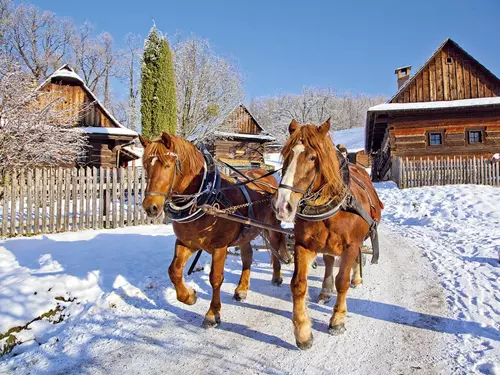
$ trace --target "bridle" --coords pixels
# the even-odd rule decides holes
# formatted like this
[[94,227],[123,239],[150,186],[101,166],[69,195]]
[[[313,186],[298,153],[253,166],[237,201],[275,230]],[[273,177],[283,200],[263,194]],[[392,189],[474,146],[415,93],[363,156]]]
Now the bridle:
[[164,205],[165,205],[170,201],[172,197],[173,189],[177,175],[178,174],[182,175],[182,164],[179,158],[178,159],[178,154],[174,152],[168,151],[166,154],[175,158],[174,168],[174,172],[171,183],[169,192],[168,193],[158,192],[151,192],[147,191],[143,194],[147,197],[150,196],[161,196],[165,198],[165,202]]
[[[301,203],[302,201],[311,200],[310,197],[316,196],[316,193],[312,193],[312,189],[313,189],[315,185],[320,172],[319,163],[317,166],[316,164],[316,169],[314,177],[311,183],[308,187],[307,189],[300,189],[296,187],[285,184],[280,183],[278,188],[283,188],[291,191],[297,193],[302,194]],[[323,188],[320,188],[320,192],[321,190]]]

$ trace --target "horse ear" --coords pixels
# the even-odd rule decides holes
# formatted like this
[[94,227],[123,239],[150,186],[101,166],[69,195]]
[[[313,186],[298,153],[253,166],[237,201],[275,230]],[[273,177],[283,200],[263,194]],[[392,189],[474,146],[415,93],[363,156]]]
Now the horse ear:
[[318,128],[319,133],[324,136],[328,133],[330,129],[330,125],[331,117],[330,117],[319,127]]
[[289,134],[291,135],[298,129],[299,125],[299,123],[294,119],[293,119],[290,124],[288,128]]
[[147,139],[143,137],[141,136],[143,135],[139,135],[139,139],[143,147],[146,148],[150,143],[151,142]]
[[161,138],[166,147],[169,149],[171,145],[172,141],[171,137],[169,133],[165,131],[164,133],[163,131]]

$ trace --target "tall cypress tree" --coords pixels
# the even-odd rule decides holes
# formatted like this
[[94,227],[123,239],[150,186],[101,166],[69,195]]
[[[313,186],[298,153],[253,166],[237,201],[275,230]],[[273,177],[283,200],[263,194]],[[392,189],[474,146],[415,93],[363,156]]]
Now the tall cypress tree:
[[160,136],[163,131],[167,131],[172,134],[176,133],[177,100],[176,95],[174,68],[172,58],[172,54],[167,40],[153,26],[145,42],[141,78],[141,95],[142,135],[149,138]]

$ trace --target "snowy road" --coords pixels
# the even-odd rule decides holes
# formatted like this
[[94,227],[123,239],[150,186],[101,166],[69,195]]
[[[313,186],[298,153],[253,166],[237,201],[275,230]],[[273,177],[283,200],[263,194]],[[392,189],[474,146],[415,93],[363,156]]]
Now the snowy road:
[[[495,340],[495,332],[471,322],[450,318],[447,312],[444,291],[427,261],[413,245],[382,224],[381,229],[381,259],[379,265],[367,265],[364,270],[365,283],[361,288],[349,290],[348,302],[347,332],[338,338],[326,333],[333,302],[326,306],[313,303],[320,290],[322,266],[310,273],[310,297],[309,310],[313,321],[314,347],[305,353],[295,347],[291,323],[290,266],[284,269],[285,284],[279,288],[270,285],[271,270],[266,252],[256,253],[250,294],[245,303],[234,302],[231,297],[239,276],[240,263],[237,257],[228,257],[225,282],[222,289],[222,325],[209,331],[201,328],[201,322],[208,305],[211,291],[208,280],[208,267],[188,278],[189,284],[198,290],[199,299],[195,306],[186,306],[176,301],[167,273],[174,238],[168,226],[133,228],[110,231],[73,233],[43,237],[35,247],[32,239],[12,240],[0,244],[0,248],[16,257],[22,267],[29,267],[32,278],[37,261],[41,268],[90,280],[92,272],[102,293],[96,301],[82,304],[84,309],[57,327],[40,347],[28,347],[23,354],[0,361],[0,373],[102,374],[253,373],[284,374],[316,373],[361,374],[442,374],[466,372],[454,358],[460,344],[458,334],[474,331],[485,340]],[[48,264],[44,253],[51,253],[55,264]],[[205,254],[200,261],[209,263]]]

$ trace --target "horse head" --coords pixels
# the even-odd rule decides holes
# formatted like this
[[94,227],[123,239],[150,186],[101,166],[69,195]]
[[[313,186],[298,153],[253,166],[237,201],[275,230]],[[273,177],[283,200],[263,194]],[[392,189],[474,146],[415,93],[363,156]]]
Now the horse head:
[[273,208],[279,221],[293,222],[300,202],[314,193],[333,196],[339,193],[339,189],[343,185],[339,170],[339,165],[334,146],[328,134],[330,127],[330,118],[319,127],[311,124],[301,125],[295,120],[291,122],[288,129],[290,136],[283,148],[282,154],[283,158],[283,176],[278,191],[273,200]]
[[143,207],[149,217],[158,217],[162,212],[165,203],[171,196],[174,191],[177,177],[182,173],[182,169],[178,154],[175,150],[174,137],[164,131],[160,138],[151,141],[141,136],[139,136],[141,142],[144,148],[143,163],[143,169],[147,175],[147,184],[143,201]]

